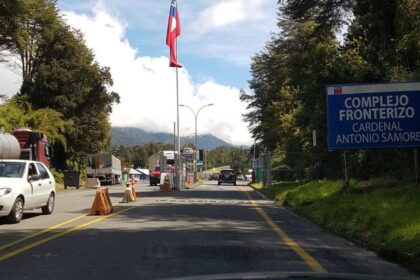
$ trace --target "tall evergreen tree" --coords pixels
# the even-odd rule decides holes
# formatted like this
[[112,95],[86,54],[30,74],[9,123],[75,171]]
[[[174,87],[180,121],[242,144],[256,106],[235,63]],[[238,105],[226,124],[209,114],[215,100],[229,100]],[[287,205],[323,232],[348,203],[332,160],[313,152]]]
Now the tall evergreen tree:
[[119,101],[119,94],[107,90],[113,83],[109,68],[100,66],[95,62],[93,52],[87,48],[80,33],[74,31],[63,23],[45,32],[43,41],[39,45],[39,51],[34,63],[34,72],[31,79],[25,79],[21,89],[20,95],[26,99],[36,108],[52,108],[62,113],[65,119],[69,120],[69,125],[66,130],[66,136],[68,144],[68,150],[66,154],[70,160],[83,163],[86,154],[99,152],[110,146],[110,126],[108,118],[112,110],[112,104]]
[[[356,83],[386,81],[402,81],[419,79],[420,35],[419,28],[420,2],[413,0],[388,0],[384,1],[374,0],[359,1],[351,0],[312,0],[306,1],[288,0],[279,2],[278,32],[267,44],[265,49],[252,59],[250,88],[254,92],[250,94],[242,92],[242,101],[247,102],[249,111],[244,116],[254,137],[261,140],[263,145],[276,153],[276,166],[286,166],[293,170],[306,170],[299,176],[324,177],[338,177],[341,172],[341,161],[339,153],[328,153],[326,146],[326,108],[325,85],[335,83]],[[356,177],[382,176],[390,170],[402,170],[394,166],[408,166],[407,150],[379,150],[377,151],[359,151],[351,153],[351,168]],[[317,132],[317,147],[312,147],[312,130]],[[340,41],[337,39],[347,23],[349,26],[348,31]],[[395,161],[384,160],[391,156]],[[348,18],[354,18],[349,23]]]

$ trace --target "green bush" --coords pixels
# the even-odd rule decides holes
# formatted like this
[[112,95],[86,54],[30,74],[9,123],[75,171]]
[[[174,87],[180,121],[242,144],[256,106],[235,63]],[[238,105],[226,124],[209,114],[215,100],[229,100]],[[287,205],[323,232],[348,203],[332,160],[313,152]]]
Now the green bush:
[[50,170],[52,174],[53,175],[56,182],[56,184],[61,185],[65,184],[64,183],[64,174],[62,172],[55,170],[57,169],[51,168]]

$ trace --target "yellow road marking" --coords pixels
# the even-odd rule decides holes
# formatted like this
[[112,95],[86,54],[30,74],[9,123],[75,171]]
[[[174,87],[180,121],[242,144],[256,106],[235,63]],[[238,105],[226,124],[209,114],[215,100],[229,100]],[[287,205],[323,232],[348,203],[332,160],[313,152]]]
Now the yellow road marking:
[[0,251],[2,251],[15,245],[27,240],[49,232],[54,230],[71,223],[87,216],[90,213],[88,213],[76,217],[72,219],[66,221],[43,230],[29,235],[17,240],[11,242],[4,245],[0,246]]
[[62,232],[40,240],[34,242],[19,248],[15,250],[1,256],[0,257],[0,261],[3,261],[24,252],[55,239],[71,233],[74,232],[78,231],[88,226],[99,222],[106,219],[122,213],[132,209],[135,207],[131,207],[111,214],[107,216],[103,216],[99,218],[93,220],[79,225],[66,230]]
[[259,207],[257,203],[253,200],[248,191],[245,191],[246,195],[253,205],[256,210],[262,217],[270,226],[277,235],[283,240],[285,244],[295,252],[313,271],[323,273],[327,272],[325,268],[314,258],[308,253],[295,241],[286,234],[270,217],[263,209]]
[[[57,224],[46,229],[34,233],[17,240],[11,242],[0,246],[0,252],[11,247],[15,245],[43,234],[57,229],[61,227],[88,216],[90,213],[86,213],[69,220],[66,221],[59,224]],[[113,207],[120,203],[116,203],[112,204]]]

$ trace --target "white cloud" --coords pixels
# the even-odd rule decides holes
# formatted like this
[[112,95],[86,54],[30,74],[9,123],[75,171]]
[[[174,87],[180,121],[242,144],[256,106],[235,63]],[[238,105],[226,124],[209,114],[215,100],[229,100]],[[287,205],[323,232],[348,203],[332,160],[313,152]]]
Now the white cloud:
[[[164,57],[153,57],[143,56],[131,45],[126,36],[127,23],[109,14],[102,5],[97,5],[91,15],[66,12],[65,17],[70,25],[84,32],[87,45],[92,48],[99,63],[105,66],[110,66],[114,82],[113,89],[121,95],[121,103],[115,106],[110,120],[114,126],[136,126],[152,131],[160,131],[171,132],[173,128],[173,123],[176,119],[176,105],[175,74],[174,69],[168,68],[168,59]],[[246,125],[242,120],[242,115],[245,111],[245,104],[239,101],[239,89],[217,84],[214,80],[203,81],[199,83],[193,82],[186,69],[181,69],[179,73],[180,95],[180,103],[187,104],[196,110],[202,105],[209,103],[215,103],[213,107],[206,108],[199,114],[199,134],[211,133],[232,144],[251,144],[251,138]],[[194,131],[194,120],[191,112],[181,108],[180,115],[181,135],[192,135]]]
[[216,28],[221,28],[227,25],[236,23],[242,21],[246,18],[246,14],[244,8],[244,4],[239,1],[225,1],[209,7],[202,11],[199,16],[195,24],[192,25],[192,31],[198,35],[202,35]]
[[187,44],[191,46],[188,51],[202,57],[216,59],[229,62],[242,67],[249,66],[250,62],[250,57],[263,48],[265,43],[270,37],[270,32],[276,29],[276,14],[277,6],[276,1],[268,0],[221,0],[217,1],[208,1],[207,7],[201,9],[193,14],[194,18],[188,17],[185,28],[184,39]]
[[221,1],[213,2],[211,5],[200,12],[196,20],[191,25],[191,29],[193,36],[201,36],[207,33],[217,31],[223,28],[235,25],[243,28],[244,27],[252,22],[260,20],[264,18],[263,8],[264,0],[245,1],[241,0],[225,0]]

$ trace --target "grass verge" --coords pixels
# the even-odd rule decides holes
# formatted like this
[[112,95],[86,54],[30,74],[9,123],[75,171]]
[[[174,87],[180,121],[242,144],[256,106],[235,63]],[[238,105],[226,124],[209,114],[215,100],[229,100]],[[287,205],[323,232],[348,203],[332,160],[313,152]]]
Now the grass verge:
[[251,183],[251,185],[250,183],[251,187],[257,190],[262,190],[263,186],[262,187],[262,183]]
[[387,179],[378,179],[369,181],[352,181],[349,190],[344,191],[342,182],[328,180],[304,183],[275,183],[270,188],[262,190],[266,195],[325,228],[344,237],[357,241],[366,247],[377,252],[387,258],[400,263],[419,273],[420,269],[420,188],[410,184],[405,184]]

